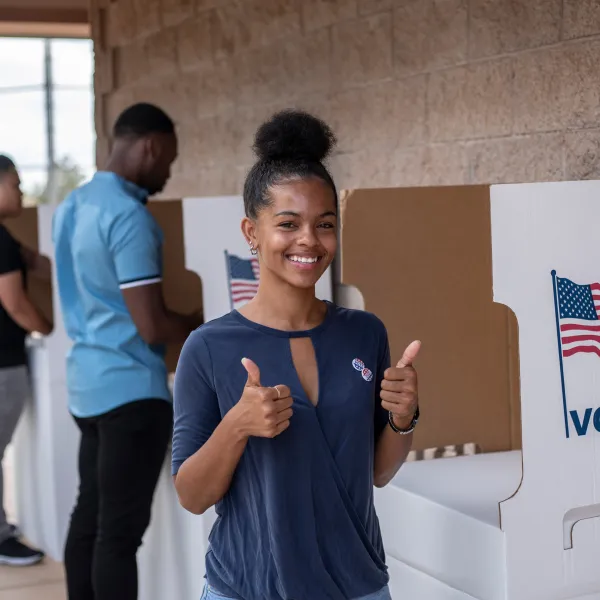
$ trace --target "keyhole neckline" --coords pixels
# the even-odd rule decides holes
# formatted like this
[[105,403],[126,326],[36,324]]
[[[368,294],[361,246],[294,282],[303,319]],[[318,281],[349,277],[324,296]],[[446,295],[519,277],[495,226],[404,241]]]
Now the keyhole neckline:
[[295,330],[289,331],[276,329],[257,323],[246,318],[235,308],[232,312],[233,316],[244,325],[251,328],[269,335],[285,338],[292,338],[311,337],[323,331],[329,324],[332,319],[334,304],[324,299],[327,309],[324,320],[320,324],[313,328],[308,330]]

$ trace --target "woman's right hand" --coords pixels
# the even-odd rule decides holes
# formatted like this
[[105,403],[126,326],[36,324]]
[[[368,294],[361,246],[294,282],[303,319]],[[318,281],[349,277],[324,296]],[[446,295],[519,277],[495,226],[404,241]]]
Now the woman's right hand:
[[288,428],[293,412],[292,407],[293,401],[289,387],[280,384],[274,387],[262,387],[260,381],[260,371],[258,367],[251,359],[243,358],[242,363],[247,372],[248,376],[241,399],[238,403],[230,412],[234,414],[236,424],[245,436],[272,438],[276,437]]

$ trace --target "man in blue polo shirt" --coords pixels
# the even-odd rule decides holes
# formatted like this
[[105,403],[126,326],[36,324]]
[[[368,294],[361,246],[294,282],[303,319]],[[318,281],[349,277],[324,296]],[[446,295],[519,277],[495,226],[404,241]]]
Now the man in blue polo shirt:
[[201,315],[181,316],[166,309],[162,292],[162,232],[146,207],[147,198],[163,189],[170,176],[170,168],[177,155],[177,140],[172,120],[160,109],[149,104],[136,104],[122,113],[114,126],[112,151],[105,170],[97,172],[91,181],[75,191],[58,207],[53,224],[57,275],[64,322],[73,346],[67,357],[69,408],[81,432],[79,459],[80,486],[65,549],[65,564],[69,600],[135,600],[138,595],[136,553],[150,520],[152,499],[172,431],[172,409],[164,355],[164,343],[183,341],[201,322]]

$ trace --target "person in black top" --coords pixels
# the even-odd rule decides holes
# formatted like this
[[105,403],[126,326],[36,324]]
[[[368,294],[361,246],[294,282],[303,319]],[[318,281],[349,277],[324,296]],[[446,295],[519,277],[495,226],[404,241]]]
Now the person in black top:
[[[28,269],[37,276],[50,279],[50,263],[47,259],[20,245],[12,236],[3,224],[5,219],[18,216],[22,209],[22,195],[19,176],[12,160],[0,154],[0,462],[10,442],[30,390],[25,345],[26,335],[32,331],[48,335],[53,327],[31,301],[26,292],[25,276]],[[44,554],[27,546],[19,541],[17,528],[7,522],[6,515],[2,505],[3,489],[2,469],[0,464],[0,564],[22,566],[34,564],[42,560]]]

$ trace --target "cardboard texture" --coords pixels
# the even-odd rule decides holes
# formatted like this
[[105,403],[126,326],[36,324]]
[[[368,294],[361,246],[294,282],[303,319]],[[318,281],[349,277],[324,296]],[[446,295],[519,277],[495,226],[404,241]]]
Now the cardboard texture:
[[343,194],[341,254],[343,284],[354,286],[363,294],[365,309],[378,315],[388,327],[393,362],[399,360],[405,347],[414,339],[422,339],[423,345],[418,361],[422,418],[415,435],[415,450],[475,442],[483,453],[520,448],[520,406],[518,390],[518,352],[516,319],[509,309],[493,302],[489,186],[367,190],[348,191]]
[[[518,431],[515,407],[520,390],[522,451],[489,452],[475,456],[415,462],[404,466],[391,485],[376,492],[376,502],[390,563],[395,571],[399,562],[416,598],[428,597],[429,576],[439,583],[435,598],[449,598],[448,588],[479,600],[590,600],[600,598],[600,572],[596,566],[600,548],[600,494],[596,483],[600,478],[600,388],[600,291],[599,252],[595,244],[600,181],[493,186],[480,195],[479,189],[391,190],[350,194],[345,207],[342,269],[347,282],[361,285],[367,308],[380,314],[390,329],[407,328],[399,348],[415,337],[431,336],[430,344],[445,345],[438,331],[456,336],[454,351],[470,369],[463,369],[460,395],[450,396],[457,411],[470,409],[468,395],[478,393],[471,400],[501,402],[491,387],[500,384],[509,401],[509,412],[496,412],[505,445]],[[420,358],[421,391],[432,419],[439,419],[456,435],[465,435],[445,413],[445,397],[423,379],[442,371],[445,352]],[[383,257],[395,252],[410,293],[398,288],[393,298],[385,296],[377,279],[391,280],[394,267],[390,258],[387,272],[364,268],[373,261],[369,248],[348,242],[348,226],[354,239],[384,240],[380,247]],[[501,334],[497,346],[471,331],[473,316],[493,318],[495,313],[487,311],[491,289],[489,268],[477,261],[488,263],[492,247],[493,299],[515,313],[486,334]],[[428,321],[433,309],[429,298],[438,290],[437,302],[460,322],[455,327],[433,328]],[[468,430],[486,450],[494,439],[474,426],[494,426],[487,404],[481,421]],[[428,445],[444,444],[443,431],[432,428],[424,421]],[[476,383],[483,372],[491,393],[485,396]],[[392,579],[392,593],[402,595],[405,586]],[[373,223],[374,214],[382,214],[377,237]],[[439,253],[436,266],[429,260],[434,248]],[[481,355],[468,354],[473,342]],[[452,210],[446,210],[445,202],[452,198]],[[489,367],[501,363],[500,374]],[[397,225],[394,241],[390,221]],[[452,280],[446,276],[447,269],[457,276]],[[445,229],[458,232],[453,239]]]
[[[183,207],[180,199],[170,201],[152,201],[148,203],[148,208],[162,228],[164,234],[163,255],[164,266],[163,279],[163,292],[166,306],[173,311],[184,314],[190,314],[197,311],[202,310],[202,284],[199,275],[186,269],[186,263],[184,241]],[[166,363],[169,373],[174,373],[182,344],[170,344],[167,349]]]
[[[19,218],[5,220],[4,224],[11,233],[20,243],[29,248],[39,252],[38,227],[38,216],[36,208],[24,208]],[[44,282],[35,277],[28,275],[27,280],[27,287],[29,295],[32,300],[46,318],[52,321],[53,317],[52,287],[50,282]]]

